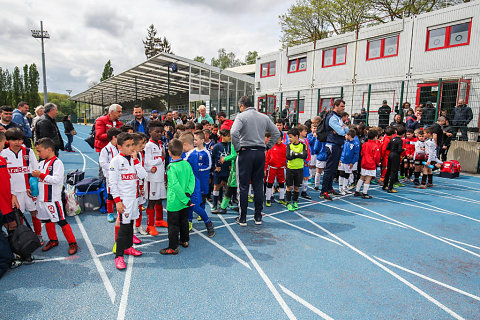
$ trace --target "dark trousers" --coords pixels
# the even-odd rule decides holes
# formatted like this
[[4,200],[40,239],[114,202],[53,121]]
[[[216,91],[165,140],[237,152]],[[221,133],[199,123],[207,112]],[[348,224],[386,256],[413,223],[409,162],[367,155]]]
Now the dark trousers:
[[124,254],[124,250],[125,250],[133,246],[133,225],[134,221],[129,222],[131,223],[125,224],[121,223],[119,231],[118,230],[117,240],[116,257],[123,256]]
[[265,159],[265,151],[262,147],[257,149],[252,149],[240,150],[237,157],[237,172],[240,200],[240,209],[239,213],[241,222],[245,222],[247,214],[249,185],[252,184],[254,194],[255,214],[255,220],[261,220],[262,214],[264,197],[263,190]]
[[387,169],[385,176],[384,182],[384,186],[388,186],[388,189],[393,189],[393,184],[397,181],[398,177],[398,173],[400,166],[400,155],[398,154],[394,154],[390,153],[388,158]]
[[460,130],[461,134],[460,141],[468,141],[467,128],[467,126],[454,126],[453,128],[454,130],[452,138],[454,140],[456,140],[456,137],[459,130]]
[[188,242],[189,240],[188,208],[188,207],[178,211],[172,212],[167,210],[168,234],[169,244],[169,248],[174,250],[178,248],[179,236],[180,234],[180,242]]
[[73,135],[69,134],[66,134],[68,141],[66,145],[65,146],[65,151],[72,151],[72,147],[71,147],[73,140]]
[[339,163],[341,156],[343,146],[341,145],[332,144],[326,146],[327,159],[326,166],[324,172],[321,192],[330,192],[333,188],[332,183],[337,171]]
[[444,149],[440,147],[439,157],[443,162],[447,161],[447,157],[448,151],[450,147],[451,146],[447,146],[447,147],[448,148]]

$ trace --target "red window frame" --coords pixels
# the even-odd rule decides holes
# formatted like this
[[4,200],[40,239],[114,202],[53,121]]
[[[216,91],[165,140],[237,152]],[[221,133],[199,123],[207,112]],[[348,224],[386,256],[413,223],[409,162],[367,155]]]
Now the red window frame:
[[[291,108],[292,104],[292,100],[294,102],[293,106],[297,108],[298,113],[300,114],[305,112],[305,98],[300,99],[298,100],[303,100],[303,111],[299,111],[298,108],[297,104],[297,100],[296,98],[294,99],[287,99],[286,102]],[[288,103],[289,102],[291,103]]]
[[[391,57],[398,56],[399,46],[399,35],[397,35],[397,49],[395,54],[389,55],[385,55],[385,40],[388,38],[392,38],[395,36],[391,36],[380,39],[371,40],[367,41],[367,50],[366,59],[367,61],[381,59]],[[380,55],[379,57],[371,58],[369,58],[369,52],[370,42],[373,41],[379,41],[377,40],[381,40],[381,44]]]
[[[288,64],[288,68],[287,72],[289,73],[293,73],[305,71],[307,70],[306,64],[307,66],[307,57],[305,56],[306,57],[302,57],[289,60]],[[301,59],[305,59],[305,68],[303,69],[299,69],[299,62]],[[296,70],[294,71],[290,71],[290,66],[293,61],[296,61]]]
[[469,21],[468,38],[466,43],[450,45],[451,27],[457,25],[462,24],[467,22],[453,24],[445,27],[446,29],[445,36],[445,44],[443,47],[433,48],[429,48],[429,41],[430,31],[439,29],[444,28],[444,27],[438,28],[427,28],[426,41],[426,46],[425,51],[431,51],[449,48],[454,47],[469,45],[470,43],[472,20]]
[[[322,68],[330,67],[334,66],[345,65],[347,60],[347,46],[345,45],[346,46],[342,46],[331,49],[325,50],[322,51]],[[336,50],[344,47],[345,47],[345,62],[336,64]],[[333,50],[333,64],[329,65],[325,65],[325,52],[332,50]]]
[[[260,112],[262,112],[259,109],[260,104],[260,100],[265,100],[265,95],[261,96],[259,96],[257,100],[257,111]],[[267,95],[268,98],[274,98],[274,104],[273,109],[274,111],[276,107],[276,103],[277,97],[274,95]],[[265,114],[271,114],[271,112],[268,112],[268,99],[266,102],[266,107],[267,113]]]
[[[276,61],[272,61],[265,63],[261,64],[261,68],[260,70],[261,72],[261,76],[259,77],[263,78],[275,76],[276,72]],[[275,70],[273,74],[270,74],[270,65],[271,63],[275,63]],[[264,75],[263,72],[263,66],[266,65],[267,65],[267,75]]]

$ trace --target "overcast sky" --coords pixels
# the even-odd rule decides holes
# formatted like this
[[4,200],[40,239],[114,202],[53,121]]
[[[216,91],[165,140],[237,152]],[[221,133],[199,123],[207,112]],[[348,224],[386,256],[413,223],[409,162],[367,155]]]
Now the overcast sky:
[[[216,0],[169,0],[113,1],[91,0],[74,1],[32,0],[0,0],[0,67],[11,70],[16,66],[35,63],[41,73],[41,49],[40,40],[31,37],[30,29],[40,29],[40,19],[52,38],[45,42],[48,92],[65,93],[67,89],[73,90],[72,95],[85,91],[91,81],[99,81],[105,64],[110,58],[115,75],[146,60],[142,41],[146,36],[148,26],[153,23],[158,31],[157,35],[166,36],[171,44],[173,52],[177,55],[193,59],[197,55],[204,56],[207,62],[216,55],[219,48],[225,48],[228,52],[233,51],[242,61],[248,51],[256,50],[261,54],[277,50],[281,47],[279,41],[281,34],[277,16],[286,12],[293,0]],[[40,91],[43,84],[40,80]]]

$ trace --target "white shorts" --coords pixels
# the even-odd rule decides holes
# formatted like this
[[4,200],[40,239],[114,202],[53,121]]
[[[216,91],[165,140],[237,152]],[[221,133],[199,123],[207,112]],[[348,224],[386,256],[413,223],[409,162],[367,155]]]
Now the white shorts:
[[353,168],[352,166],[352,171],[356,171],[358,168],[358,162],[354,163]]
[[362,168],[361,171],[361,175],[364,176],[369,176],[376,177],[376,170],[367,170]]
[[167,198],[165,184],[162,180],[162,182],[147,182],[148,188],[148,200],[156,200],[165,199]]
[[317,156],[318,155],[315,154],[311,155],[311,159],[309,165],[309,166],[314,167],[316,166],[317,159],[316,161]]
[[24,192],[15,192],[13,193],[16,197],[20,206],[20,208],[19,208],[22,213],[26,210],[30,212],[33,211],[37,210],[36,205],[34,200],[27,195],[26,191]]
[[321,161],[317,160],[316,162],[316,166],[317,168],[321,168],[322,169],[326,167],[326,161]]
[[49,202],[47,202],[37,201],[36,205],[38,213],[37,214],[37,218],[41,220],[49,220],[52,222],[58,222],[62,220],[65,220],[65,216],[63,208],[61,201]]
[[352,173],[352,169],[350,168],[350,164],[343,164],[342,162],[341,166],[340,164],[338,170],[343,171],[348,174]]
[[128,224],[132,221],[135,221],[139,216],[138,200],[139,199],[136,198],[132,199],[122,199],[123,205],[124,203],[125,208],[124,212],[121,214],[119,213],[120,222],[123,224]]
[[138,189],[139,196],[138,197],[138,203],[140,204],[144,204],[147,200],[147,196],[146,196],[148,191],[146,190],[147,186],[146,184],[139,184]]

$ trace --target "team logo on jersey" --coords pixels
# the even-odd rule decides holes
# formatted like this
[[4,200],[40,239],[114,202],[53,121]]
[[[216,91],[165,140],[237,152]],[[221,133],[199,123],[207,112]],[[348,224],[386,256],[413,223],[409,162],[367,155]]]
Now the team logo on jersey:
[[137,178],[137,177],[136,173],[132,173],[128,174],[122,174],[121,177],[122,180],[136,180]]
[[53,166],[52,168],[52,166],[48,166],[47,170],[48,168],[48,171],[52,171]]
[[52,214],[55,213],[55,207],[52,205],[48,205],[48,209]]
[[25,155],[23,156],[24,160],[28,160],[29,159],[29,155]]
[[155,193],[153,190],[152,195],[155,196],[156,191]]

